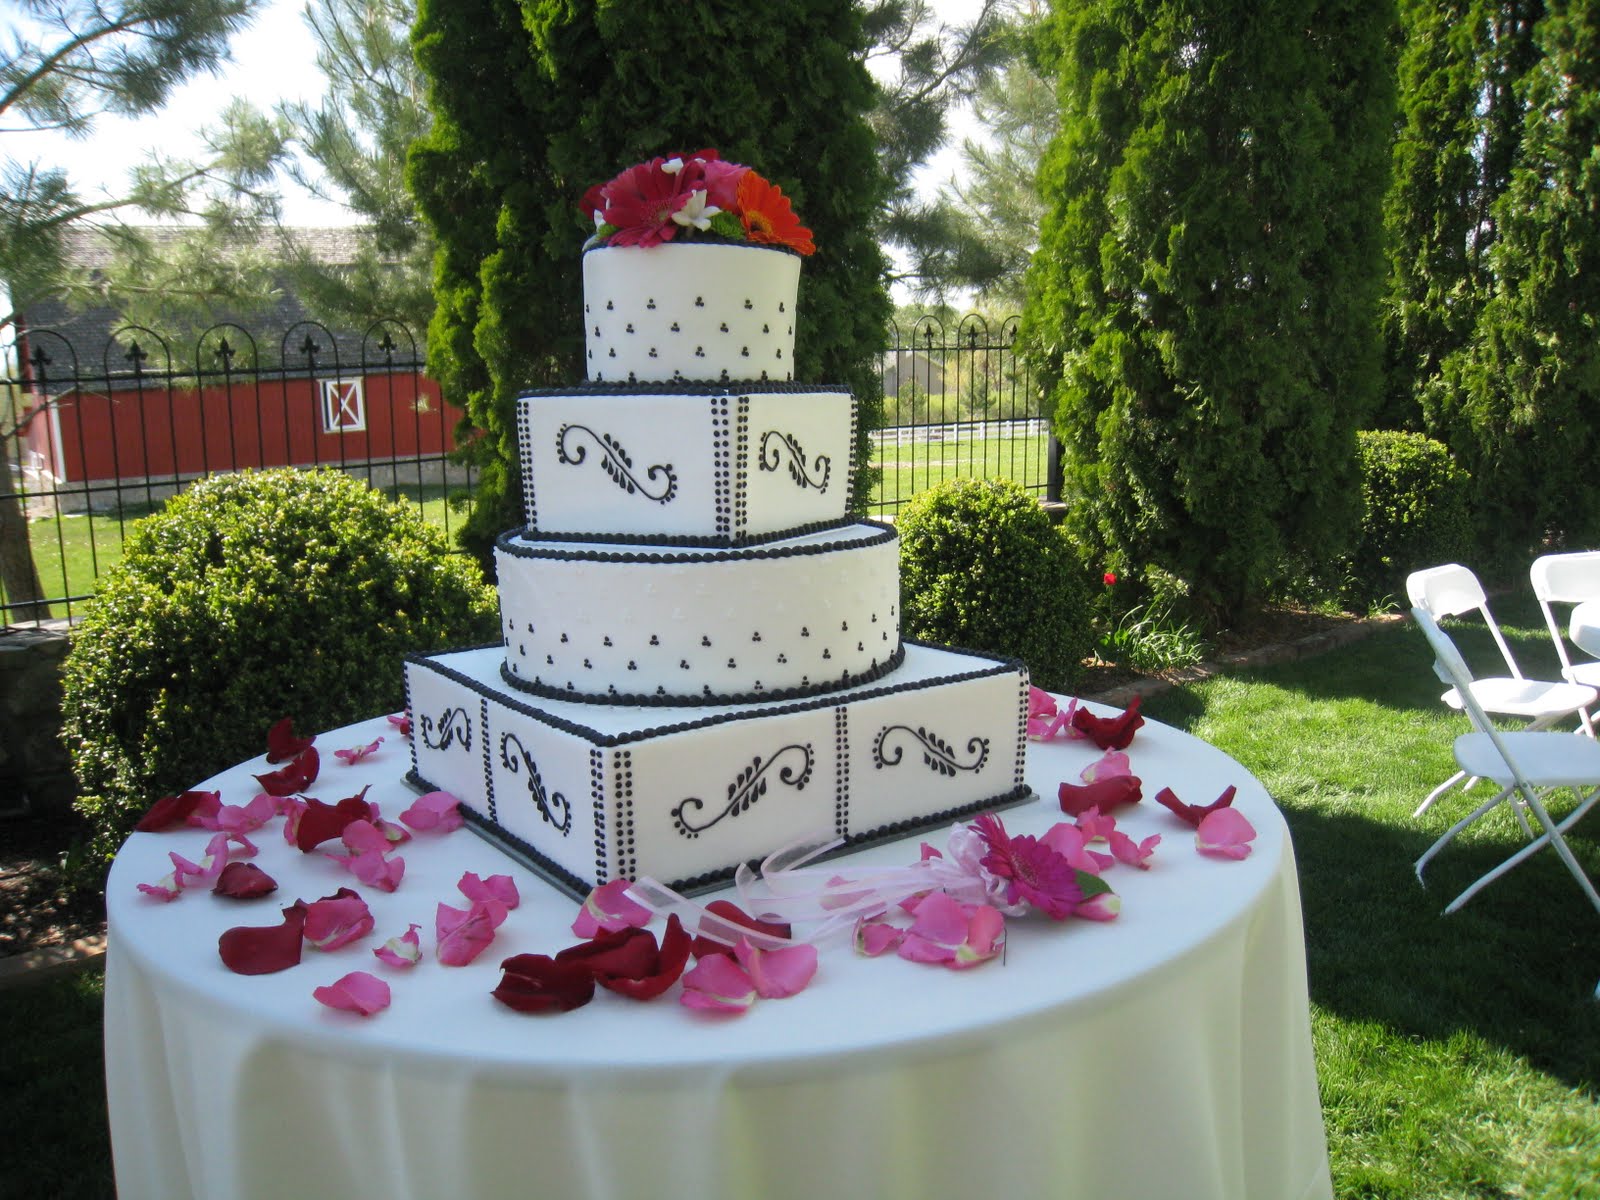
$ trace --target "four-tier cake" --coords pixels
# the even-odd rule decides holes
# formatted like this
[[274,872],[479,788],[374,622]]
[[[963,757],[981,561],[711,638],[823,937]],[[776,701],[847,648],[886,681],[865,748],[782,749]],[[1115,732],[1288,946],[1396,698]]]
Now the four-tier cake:
[[692,892],[727,881],[739,865],[826,830],[855,846],[1027,798],[1023,775],[1028,679],[1021,663],[904,641],[900,636],[898,546],[892,525],[851,518],[847,504],[858,413],[849,389],[792,382],[799,261],[811,244],[780,193],[752,171],[707,153],[632,167],[586,200],[601,230],[583,258],[587,383],[523,396],[518,414],[527,526],[501,536],[496,552],[503,637],[501,645],[407,659],[415,786],[455,793],[474,827],[577,896],[604,882],[648,876]]

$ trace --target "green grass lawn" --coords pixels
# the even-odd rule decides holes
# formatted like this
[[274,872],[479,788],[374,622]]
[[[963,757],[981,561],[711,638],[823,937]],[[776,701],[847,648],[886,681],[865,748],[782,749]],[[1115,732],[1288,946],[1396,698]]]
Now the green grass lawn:
[[1048,474],[1048,437],[1042,433],[1035,437],[995,437],[974,440],[889,444],[875,450],[871,464],[881,470],[881,479],[868,502],[869,511],[893,510],[910,497],[950,478],[1005,478],[1042,491]]
[[[1468,803],[1448,796],[1420,820],[1410,816],[1419,799],[1453,770],[1449,744],[1466,720],[1443,709],[1422,635],[1408,624],[1400,624],[1316,658],[1235,673],[1151,697],[1144,711],[1222,747],[1258,776],[1280,803],[1293,833],[1304,907],[1314,1042],[1337,1195],[1343,1200],[1499,1200],[1600,1195],[1600,967],[1600,920],[1553,854],[1541,853],[1448,918],[1441,911],[1454,894],[1520,843],[1515,820],[1503,810],[1478,823],[1435,861],[1422,888],[1410,864]],[[11,1156],[0,1176],[0,1196],[106,1195],[108,1154],[100,1073],[98,982],[90,977],[0,997],[0,1127],[25,1132],[35,1150]],[[1551,673],[1555,661],[1533,601],[1520,595],[1494,603],[1516,653],[1529,674]],[[1569,839],[1592,874],[1600,878],[1599,826],[1592,822]],[[1470,661],[1487,663],[1488,637],[1462,627],[1456,635]]]

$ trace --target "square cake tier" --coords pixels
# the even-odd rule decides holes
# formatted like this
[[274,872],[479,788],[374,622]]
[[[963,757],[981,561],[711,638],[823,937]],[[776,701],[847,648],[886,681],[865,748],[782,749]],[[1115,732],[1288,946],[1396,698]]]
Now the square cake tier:
[[651,542],[714,546],[744,545],[845,523],[857,413],[853,395],[844,388],[754,383],[729,387],[658,384],[614,387],[596,384],[526,394],[519,401],[519,436],[529,533],[542,538]]
[[885,680],[806,701],[687,708],[645,707],[530,699],[502,683],[500,646],[407,658],[405,687],[412,720],[413,785],[455,794],[474,827],[576,897],[613,879],[651,876],[682,890],[702,890],[725,883],[741,863],[757,861],[781,846],[827,830],[853,846],[946,823],[1030,796],[1023,779],[1028,680],[1025,666],[1014,661],[908,643],[904,664]]

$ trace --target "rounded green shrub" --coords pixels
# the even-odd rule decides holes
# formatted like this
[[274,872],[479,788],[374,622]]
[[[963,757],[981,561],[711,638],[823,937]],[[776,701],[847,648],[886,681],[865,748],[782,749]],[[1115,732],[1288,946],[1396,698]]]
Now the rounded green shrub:
[[1027,663],[1037,686],[1070,692],[1082,675],[1083,661],[1093,647],[1088,589],[1071,547],[1031,494],[1015,482],[989,480],[953,480],[912,498],[901,509],[896,523],[900,535],[902,632],[919,640],[1018,657]]
[[1346,575],[1355,598],[1368,603],[1404,595],[1405,577],[1416,569],[1470,557],[1474,541],[1470,507],[1470,475],[1458,465],[1446,446],[1419,433],[1396,431],[1364,431],[1358,434],[1358,452],[1364,512],[1361,540],[1350,559]]
[[162,794],[183,790],[264,748],[266,731],[277,718],[290,715],[301,732],[323,730],[403,707],[402,654],[492,640],[497,634],[495,595],[471,560],[450,552],[442,532],[426,524],[417,512],[336,471],[269,470],[203,480],[130,528],[121,562],[107,572],[82,624],[75,631],[64,669],[63,728],[81,786],[80,808],[95,830],[85,866],[103,865],[146,807]]

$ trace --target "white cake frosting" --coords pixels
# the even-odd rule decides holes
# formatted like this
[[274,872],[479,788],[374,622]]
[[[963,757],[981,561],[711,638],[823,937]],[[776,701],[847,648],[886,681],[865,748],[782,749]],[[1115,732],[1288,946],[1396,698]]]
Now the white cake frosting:
[[522,536],[501,537],[496,552],[508,681],[538,694],[607,698],[628,697],[647,703],[666,697],[695,702],[814,692],[874,679],[900,661],[898,545],[892,526],[866,521],[843,529],[772,542],[748,549],[667,550],[607,544],[534,541]]
[[892,527],[847,516],[856,406],[846,389],[789,384],[799,257],[770,247],[676,240],[659,246],[592,249],[583,258],[589,384],[524,396],[518,414],[528,527],[502,535],[496,548],[503,645],[407,659],[414,784],[457,794],[472,825],[576,896],[610,880],[650,875],[690,891],[728,881],[737,867],[794,840],[829,831],[852,845],[945,822],[1029,797],[1023,778],[1028,680],[1023,664],[900,641],[898,543]]
[[747,384],[735,389],[640,384],[609,392],[573,389],[535,392],[520,398],[520,443],[528,530],[537,536],[589,540],[655,541],[697,545],[740,545],[844,523],[857,409],[849,390],[788,384]]
[[601,246],[585,252],[583,262],[587,378],[592,382],[786,380],[793,379],[794,325],[801,257],[783,248],[733,244],[678,242],[659,246]]

